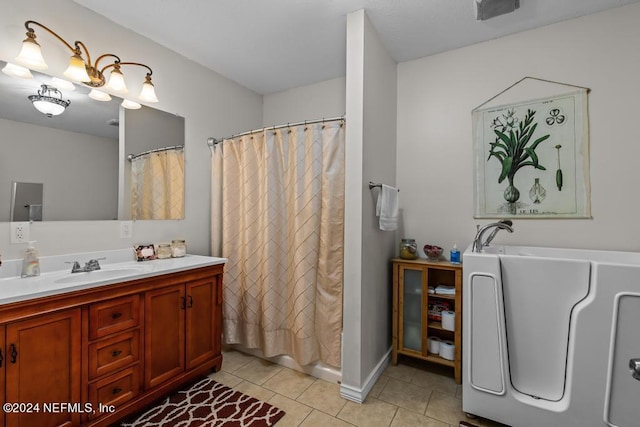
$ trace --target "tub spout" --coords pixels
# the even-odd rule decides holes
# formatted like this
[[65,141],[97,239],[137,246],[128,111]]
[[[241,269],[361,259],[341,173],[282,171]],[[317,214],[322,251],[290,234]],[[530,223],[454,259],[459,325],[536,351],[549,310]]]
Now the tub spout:
[[[504,229],[511,233],[513,232],[512,224],[513,226],[512,220],[502,220],[495,223],[491,223],[484,226],[479,229],[476,234],[473,244],[472,250],[475,252],[482,252],[483,247],[488,246],[495,237],[499,230]],[[483,241],[483,237],[485,232],[490,229],[493,229],[489,236]]]

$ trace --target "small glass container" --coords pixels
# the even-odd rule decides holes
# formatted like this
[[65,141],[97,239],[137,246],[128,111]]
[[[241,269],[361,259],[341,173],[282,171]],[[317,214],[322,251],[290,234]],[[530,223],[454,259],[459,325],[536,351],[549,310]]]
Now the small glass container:
[[156,255],[158,259],[164,259],[171,258],[172,256],[172,248],[170,244],[168,243],[161,243],[157,245],[156,251]]
[[400,258],[409,260],[413,260],[417,259],[418,255],[417,246],[415,239],[405,238],[401,240],[400,247]]
[[179,257],[184,257],[186,254],[186,245],[185,240],[172,240],[171,249],[171,253],[172,257],[176,258]]

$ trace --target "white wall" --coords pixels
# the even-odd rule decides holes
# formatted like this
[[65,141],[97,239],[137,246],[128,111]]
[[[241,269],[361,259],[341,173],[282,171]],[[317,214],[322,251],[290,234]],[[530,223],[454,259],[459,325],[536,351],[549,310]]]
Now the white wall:
[[454,242],[465,248],[473,239],[477,223],[485,224],[488,220],[473,220],[473,163],[471,110],[522,78],[529,76],[589,87],[590,151],[592,220],[515,220],[513,234],[499,234],[495,242],[547,246],[631,250],[640,251],[640,226],[637,219],[640,206],[637,187],[640,182],[640,138],[637,130],[640,64],[640,3],[627,6],[405,63],[398,65],[398,122],[397,183],[400,188],[406,237],[415,237],[421,246],[427,243],[442,245],[447,252]]
[[67,219],[117,219],[118,163],[118,144],[117,140],[51,128],[10,120],[0,119],[0,216],[0,221],[10,221],[10,204],[13,181],[35,183],[43,183],[43,217],[44,221]]
[[345,78],[341,77],[272,94],[265,95],[263,101],[263,126],[271,126],[327,118],[342,117],[345,113]]
[[[87,46],[93,58],[105,52],[117,53],[124,61],[144,62],[153,68],[153,80],[160,102],[150,106],[185,117],[186,218],[180,221],[137,221],[133,224],[133,239],[121,239],[118,221],[74,221],[34,223],[31,227],[31,238],[37,241],[42,256],[86,251],[129,247],[135,243],[166,241],[175,238],[186,238],[190,253],[210,254],[210,152],[206,142],[207,138],[224,136],[262,126],[262,97],[255,93],[129,30],[125,29],[69,0],[35,0],[31,2],[4,2],[0,16],[0,59],[11,61],[18,53],[25,35],[24,21],[32,19],[48,26],[70,40],[82,40]],[[35,29],[51,74],[60,76],[66,67],[70,54],[64,46],[44,31]],[[25,245],[9,243],[9,223],[0,223],[0,251],[5,259],[19,258]],[[130,93],[137,94],[144,79],[144,69],[137,67],[122,67]]]
[[345,272],[344,289],[343,374],[341,390],[342,395],[356,401],[363,401],[378,375],[385,364],[390,346],[390,286],[389,259],[394,255],[396,237],[394,232],[382,232],[377,229],[374,194],[368,187],[369,180],[395,185],[396,73],[396,65],[384,48],[364,11],[360,10],[347,16],[346,144],[345,221]]

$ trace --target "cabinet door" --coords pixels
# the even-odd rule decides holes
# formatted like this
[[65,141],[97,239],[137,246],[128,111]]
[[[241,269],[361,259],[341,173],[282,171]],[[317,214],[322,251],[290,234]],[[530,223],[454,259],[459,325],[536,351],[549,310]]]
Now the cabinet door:
[[417,352],[421,354],[423,350],[423,339],[425,335],[424,325],[426,319],[425,298],[424,291],[425,275],[422,268],[412,268],[404,266],[400,267],[399,296],[399,337],[400,341],[399,346],[401,350]]
[[186,368],[190,369],[212,358],[215,354],[219,353],[220,337],[215,335],[221,331],[217,326],[216,306],[217,292],[217,278],[213,277],[188,283],[186,287],[187,308],[186,313]]
[[[37,426],[46,427],[79,425],[82,407],[80,390],[81,336],[80,309],[72,309],[6,325],[6,402],[12,403],[39,404],[39,412],[18,411],[6,414],[6,426],[17,426],[26,427]],[[43,404],[55,404],[78,405],[72,407],[44,409]]]
[[163,382],[185,371],[185,313],[186,304],[184,283],[151,291],[145,293],[145,385],[147,389]]

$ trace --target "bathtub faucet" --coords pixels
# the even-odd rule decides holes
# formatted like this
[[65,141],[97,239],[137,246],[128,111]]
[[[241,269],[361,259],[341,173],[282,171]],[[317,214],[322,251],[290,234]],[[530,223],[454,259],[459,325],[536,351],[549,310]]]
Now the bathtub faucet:
[[[499,230],[504,229],[511,233],[513,232],[512,224],[513,226],[512,220],[500,220],[499,222],[493,223],[488,224],[482,227],[477,231],[473,244],[472,248],[473,252],[482,252],[483,247],[488,246],[495,237]],[[491,233],[484,241],[482,240],[485,232],[493,227],[493,229]]]

